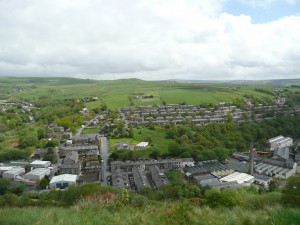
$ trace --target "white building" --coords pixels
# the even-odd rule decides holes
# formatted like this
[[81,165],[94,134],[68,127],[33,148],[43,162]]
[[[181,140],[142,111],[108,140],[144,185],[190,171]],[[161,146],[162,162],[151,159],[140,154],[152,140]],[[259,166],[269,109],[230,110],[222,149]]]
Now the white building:
[[32,162],[31,161],[30,166],[33,168],[49,168],[47,167],[51,166],[51,162],[50,161],[46,161],[36,160]]
[[24,177],[29,180],[35,181],[39,181],[45,177],[46,175],[49,176],[51,172],[49,168],[39,168],[35,169],[25,175]]
[[275,137],[268,140],[268,142],[270,146],[270,150],[273,151],[275,150],[273,149],[280,148],[289,147],[293,145],[293,139],[289,137],[285,137],[281,135],[276,137]]
[[3,179],[4,178],[16,179],[17,176],[20,176],[25,173],[25,169],[20,167],[14,167],[9,170],[3,173],[2,177],[3,175]]
[[138,149],[147,147],[149,144],[149,142],[141,142],[135,146],[135,149]]
[[6,167],[8,166],[0,166],[0,175],[1,177],[3,173],[10,170],[11,169],[15,167],[10,166]]
[[182,161],[182,166],[185,167],[190,167],[195,166],[195,162],[194,162],[193,158],[185,158],[181,159]]
[[72,185],[76,185],[77,175],[69,174],[61,174],[63,175],[55,176],[53,177],[50,182],[49,185],[51,189],[65,189]]
[[238,184],[247,183],[253,183],[254,181],[254,176],[249,175],[249,174],[237,172],[235,172],[231,174],[220,179],[223,182],[237,182]]

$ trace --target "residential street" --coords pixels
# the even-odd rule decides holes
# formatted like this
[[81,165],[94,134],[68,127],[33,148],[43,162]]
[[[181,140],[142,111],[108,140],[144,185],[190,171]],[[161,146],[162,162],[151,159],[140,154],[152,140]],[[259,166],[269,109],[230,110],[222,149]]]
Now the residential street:
[[100,181],[102,185],[107,185],[107,177],[111,175],[109,171],[108,170],[109,149],[109,143],[107,137],[101,137],[100,140],[100,155],[102,159],[101,164],[101,168]]

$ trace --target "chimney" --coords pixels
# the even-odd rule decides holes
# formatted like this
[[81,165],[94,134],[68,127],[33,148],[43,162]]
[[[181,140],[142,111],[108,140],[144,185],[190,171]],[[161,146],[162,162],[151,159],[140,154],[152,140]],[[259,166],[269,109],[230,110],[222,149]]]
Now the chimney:
[[249,155],[250,153],[249,158],[249,169],[248,173],[251,175],[253,175],[253,145],[251,142],[250,148]]

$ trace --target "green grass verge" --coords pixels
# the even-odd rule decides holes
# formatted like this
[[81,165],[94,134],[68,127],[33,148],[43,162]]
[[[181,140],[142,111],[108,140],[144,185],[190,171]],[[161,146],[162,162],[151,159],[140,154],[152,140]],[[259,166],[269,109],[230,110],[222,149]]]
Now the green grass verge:
[[38,207],[28,208],[4,208],[0,209],[0,224],[11,225],[24,225],[33,224],[37,225],[41,224],[45,225],[62,224],[82,225],[83,224],[103,224],[141,225],[145,224],[149,225],[166,224],[180,225],[178,224],[201,225],[231,225],[236,224],[265,225],[269,224],[284,225],[298,225],[300,220],[300,209],[287,209],[279,207],[271,207],[266,209],[248,210],[237,208],[230,209],[226,208],[221,208],[213,209],[206,207],[201,208],[180,203],[151,203],[140,207],[126,206],[113,210],[98,204],[80,204],[70,208],[46,207],[42,208]]

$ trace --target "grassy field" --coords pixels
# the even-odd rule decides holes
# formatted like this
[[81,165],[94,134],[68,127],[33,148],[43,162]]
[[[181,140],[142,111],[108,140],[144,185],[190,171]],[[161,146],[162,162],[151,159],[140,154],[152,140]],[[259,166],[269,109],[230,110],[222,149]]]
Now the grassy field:
[[159,127],[156,127],[155,130],[152,130],[148,128],[142,127],[138,127],[134,129],[134,139],[140,142],[145,141],[149,141],[150,143],[150,145],[152,145],[158,149],[161,153],[165,153],[169,150],[168,149],[169,144],[174,142],[174,140],[170,139],[166,139],[166,135],[165,130]]
[[155,147],[162,153],[166,153],[168,150],[168,145],[171,143],[175,142],[175,140],[165,138],[166,135],[165,130],[159,127],[156,127],[154,131],[148,128],[144,127],[138,127],[133,129],[134,133],[134,138],[111,138],[110,141],[110,148],[111,152],[115,151],[114,145],[117,143],[126,142],[130,143],[131,145],[135,145],[139,143],[144,141],[148,142]]
[[[163,82],[144,81],[136,79],[128,79],[109,81],[100,81],[66,78],[14,78],[0,77],[0,99],[11,100],[24,100],[44,98],[61,99],[76,98],[80,99],[97,96],[111,109],[116,109],[130,104],[129,98],[138,95],[153,95],[152,99],[132,99],[134,105],[159,105],[165,102],[168,104],[182,103],[198,105],[204,103],[230,102],[237,98],[243,98],[244,94],[253,95],[260,97],[274,97],[268,94],[255,91],[256,86],[239,85],[231,84],[217,84],[185,83],[178,83],[173,81]],[[101,102],[86,103],[88,108],[94,108],[99,106]],[[272,86],[261,86],[260,88],[270,91],[276,88]],[[297,89],[289,88],[292,90]]]
[[234,224],[257,225],[265,225],[269,224],[284,225],[298,225],[300,220],[300,209],[284,209],[280,207],[275,207],[264,209],[250,210],[246,210],[238,207],[233,209],[223,208],[212,209],[207,207],[188,206],[181,203],[152,203],[140,207],[126,206],[116,209],[112,209],[96,204],[79,204],[69,208],[42,207],[24,208],[0,208],[0,224],[11,225],[25,225],[32,224],[39,225],[68,224],[72,225],[93,224],[111,224],[134,225],[139,224],[155,225],[159,224],[164,225],[170,224],[177,225],[181,225],[185,224],[192,225],[196,224],[201,225],[230,225]]

